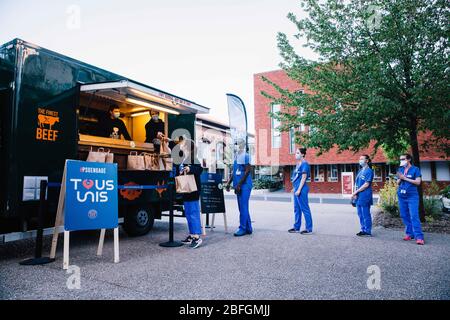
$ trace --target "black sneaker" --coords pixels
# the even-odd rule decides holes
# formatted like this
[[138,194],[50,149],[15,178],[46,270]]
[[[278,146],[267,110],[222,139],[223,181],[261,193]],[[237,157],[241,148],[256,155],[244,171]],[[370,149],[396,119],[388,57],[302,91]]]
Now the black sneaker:
[[300,233],[300,231],[293,228],[291,229],[289,229],[288,232],[291,233]]
[[195,249],[199,247],[202,243],[204,241],[200,238],[192,238],[192,243],[191,241],[190,247]]
[[303,235],[308,235],[312,234],[312,231],[304,230],[299,233]]
[[360,237],[371,237],[372,235],[368,233],[362,231],[357,234],[356,235]]
[[191,244],[193,239],[193,238],[190,234],[186,239],[181,241],[183,244]]

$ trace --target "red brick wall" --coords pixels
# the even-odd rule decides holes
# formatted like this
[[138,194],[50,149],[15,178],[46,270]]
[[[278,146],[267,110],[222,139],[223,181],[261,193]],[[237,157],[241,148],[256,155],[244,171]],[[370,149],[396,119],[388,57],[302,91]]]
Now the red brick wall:
[[[264,73],[254,74],[254,91],[255,125],[256,135],[255,139],[256,145],[256,165],[295,165],[295,159],[294,155],[289,153],[289,132],[281,132],[281,148],[277,149],[272,149],[271,142],[271,120],[269,116],[271,101],[260,94],[262,90],[273,96],[278,97],[279,95],[273,87],[262,80],[263,76],[278,84],[281,87],[292,91],[303,90],[307,93],[313,93],[305,86],[301,86],[289,78],[283,70],[277,70]],[[336,147],[320,156],[316,156],[316,150],[312,149],[308,150],[308,154],[307,159],[310,164],[340,164],[357,163],[361,154],[372,154],[374,142],[370,147],[355,154],[349,151],[338,153]],[[432,161],[445,159],[444,155],[434,150],[421,150],[421,160],[426,161]],[[386,159],[380,150],[371,160],[375,163],[385,163]],[[423,141],[428,139],[431,134],[423,134],[419,136],[419,141]],[[267,144],[263,143],[267,140]]]

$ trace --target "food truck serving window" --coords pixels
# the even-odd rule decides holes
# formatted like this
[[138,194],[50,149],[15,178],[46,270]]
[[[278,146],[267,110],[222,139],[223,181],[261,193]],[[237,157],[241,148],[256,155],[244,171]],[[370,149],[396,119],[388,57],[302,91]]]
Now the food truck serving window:
[[[209,109],[186,100],[128,80],[81,85],[78,113],[79,145],[127,149],[131,149],[139,151],[153,151],[154,147],[152,137],[157,132],[162,132],[167,138],[169,115],[175,117],[181,114],[207,113]],[[152,116],[159,115],[159,121],[150,121]],[[120,117],[115,119],[114,114]]]

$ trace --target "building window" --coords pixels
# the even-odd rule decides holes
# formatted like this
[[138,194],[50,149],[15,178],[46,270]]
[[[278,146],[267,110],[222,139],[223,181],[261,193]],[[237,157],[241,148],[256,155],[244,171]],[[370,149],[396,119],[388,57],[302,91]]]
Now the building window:
[[[272,118],[271,128],[272,136],[272,148],[281,148],[281,139],[280,122],[279,120]],[[275,114],[275,113],[280,112],[281,108],[282,107],[278,104],[274,104],[276,105],[272,105],[271,110],[272,108],[271,112]]]
[[223,142],[218,142],[216,145],[216,158],[217,168],[223,169],[225,167],[224,162],[224,146]]
[[354,165],[352,164],[342,164],[341,167],[341,172],[354,172]]
[[436,180],[439,181],[450,181],[450,168],[448,160],[447,162],[439,161],[440,162],[436,162]]
[[373,165],[372,168],[374,173],[373,182],[382,182],[382,166],[380,165]]
[[[303,106],[302,108],[301,106],[298,111],[298,115],[301,117],[303,117],[305,113],[304,110]],[[305,125],[302,123],[301,122],[299,129],[301,132],[305,132]]]
[[430,162],[424,162],[422,163],[421,164],[421,168],[420,168],[422,176],[422,180],[425,181],[430,182],[432,181],[431,164]]
[[338,166],[336,165],[328,165],[327,168],[327,181],[330,182],[338,182]]
[[290,142],[289,149],[290,154],[294,154],[296,150],[295,136],[295,132],[294,128],[290,128],[289,134],[289,138]]
[[325,166],[323,165],[315,165],[314,168],[314,182],[324,182],[325,180]]

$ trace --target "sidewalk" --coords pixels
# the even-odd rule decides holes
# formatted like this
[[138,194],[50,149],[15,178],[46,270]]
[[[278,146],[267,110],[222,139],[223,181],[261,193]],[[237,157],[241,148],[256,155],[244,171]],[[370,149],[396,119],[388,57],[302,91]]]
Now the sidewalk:
[[[286,202],[292,202],[292,198],[293,194],[281,190],[273,192],[262,193],[258,193],[258,190],[252,190],[251,200],[256,201],[263,201]],[[337,204],[350,204],[350,199],[347,195],[345,198],[342,194],[331,194],[329,193],[325,194],[313,193],[309,193],[309,202],[312,203]],[[227,192],[224,190],[225,199],[235,198],[235,195],[233,191]],[[378,194],[374,194],[374,203],[377,203],[379,196]]]

